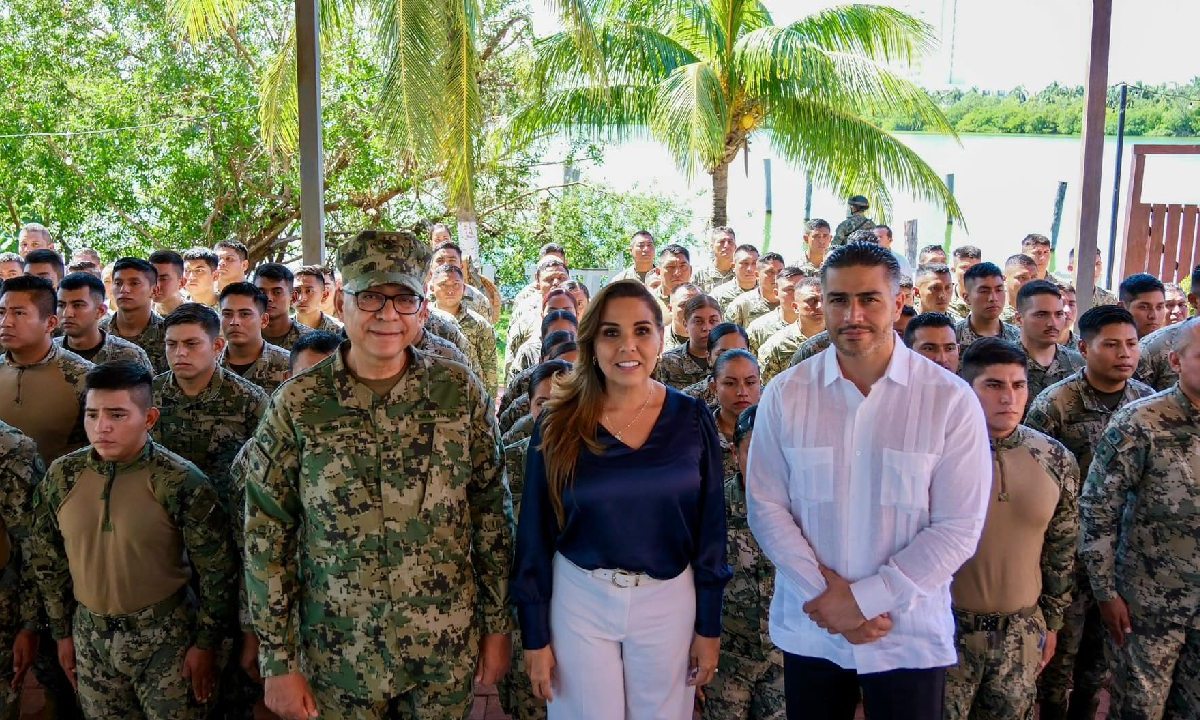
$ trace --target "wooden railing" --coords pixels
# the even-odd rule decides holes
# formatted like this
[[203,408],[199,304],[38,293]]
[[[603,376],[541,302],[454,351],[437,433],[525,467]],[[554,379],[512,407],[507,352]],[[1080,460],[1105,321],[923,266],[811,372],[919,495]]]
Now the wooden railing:
[[1200,204],[1167,204],[1142,202],[1141,195],[1147,155],[1200,155],[1200,145],[1134,145],[1132,171],[1127,195],[1124,251],[1119,278],[1142,272],[1151,274],[1166,282],[1176,282],[1188,276],[1194,266],[1200,262]]

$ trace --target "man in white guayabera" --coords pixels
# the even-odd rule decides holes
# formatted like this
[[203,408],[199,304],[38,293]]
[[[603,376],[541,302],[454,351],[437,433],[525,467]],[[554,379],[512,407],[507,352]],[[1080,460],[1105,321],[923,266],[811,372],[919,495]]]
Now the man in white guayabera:
[[822,266],[823,308],[833,346],[775,377],[763,395],[750,451],[747,486],[750,529],[778,572],[770,613],[770,637],[784,653],[787,720],[852,720],[860,692],[871,720],[941,720],[946,667],[957,663],[949,588],[953,573],[975,552],[987,507],[991,460],[984,415],[967,383],[901,344],[891,327],[902,311],[897,261],[889,251],[876,245],[853,243],[834,249]]

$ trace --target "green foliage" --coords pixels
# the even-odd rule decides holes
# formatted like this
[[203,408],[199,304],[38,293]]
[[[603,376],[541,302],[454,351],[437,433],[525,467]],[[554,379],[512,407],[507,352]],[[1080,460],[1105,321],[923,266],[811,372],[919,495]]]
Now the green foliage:
[[[992,92],[975,89],[941,91],[933,95],[955,131],[966,133],[1077,135],[1082,132],[1084,88],[1058,85],[1054,83],[1034,95],[1021,88],[1006,92]],[[1129,86],[1126,116],[1126,134],[1132,136],[1165,137],[1200,137],[1200,76],[1184,86],[1168,85],[1149,86],[1138,84]],[[923,131],[929,128],[923,120],[892,109],[873,117],[879,124],[891,130]],[[1118,126],[1119,87],[1109,89],[1107,100],[1109,109],[1106,119],[1106,134],[1116,134]]]

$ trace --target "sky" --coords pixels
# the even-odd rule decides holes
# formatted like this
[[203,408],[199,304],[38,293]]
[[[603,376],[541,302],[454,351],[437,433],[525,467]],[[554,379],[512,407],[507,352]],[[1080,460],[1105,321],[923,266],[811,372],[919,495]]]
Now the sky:
[[[954,58],[953,85],[996,90],[1023,86],[1033,92],[1053,82],[1072,85],[1083,85],[1089,41],[1090,0],[956,0],[942,0],[881,0],[878,4],[898,7],[927,21],[939,32],[940,45],[914,74],[919,84],[934,89],[948,86],[952,36]],[[1114,0],[1109,82],[1183,83],[1200,74],[1200,62],[1196,58],[1194,30],[1200,26],[1200,3],[1195,0]],[[763,0],[778,24],[789,22],[818,10],[842,4],[820,0]],[[558,27],[553,13],[545,8],[542,0],[534,0],[536,30],[540,35],[550,33]]]

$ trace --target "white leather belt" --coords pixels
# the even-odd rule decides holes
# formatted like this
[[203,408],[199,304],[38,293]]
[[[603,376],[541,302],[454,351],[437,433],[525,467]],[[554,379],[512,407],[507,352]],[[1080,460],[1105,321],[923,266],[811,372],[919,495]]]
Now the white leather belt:
[[587,571],[590,576],[607,582],[617,587],[622,588],[635,587],[662,582],[644,573],[635,573],[622,570],[598,569]]

